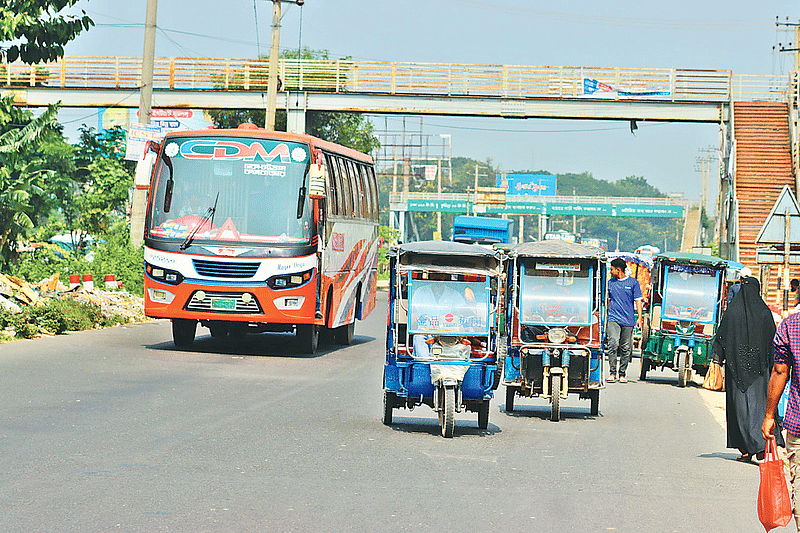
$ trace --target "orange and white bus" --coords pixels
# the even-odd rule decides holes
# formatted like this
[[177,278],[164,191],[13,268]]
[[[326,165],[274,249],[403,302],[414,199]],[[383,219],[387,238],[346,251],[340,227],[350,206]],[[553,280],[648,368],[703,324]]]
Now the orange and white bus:
[[234,130],[182,131],[167,134],[161,143],[152,143],[149,150],[157,154],[150,179],[150,190],[144,230],[145,258],[145,315],[171,319],[174,344],[185,348],[193,343],[198,323],[210,329],[212,337],[238,336],[248,332],[295,331],[303,353],[315,353],[322,329],[342,345],[352,343],[355,320],[365,318],[375,306],[378,250],[378,193],[372,157],[308,135],[268,131],[247,123]]

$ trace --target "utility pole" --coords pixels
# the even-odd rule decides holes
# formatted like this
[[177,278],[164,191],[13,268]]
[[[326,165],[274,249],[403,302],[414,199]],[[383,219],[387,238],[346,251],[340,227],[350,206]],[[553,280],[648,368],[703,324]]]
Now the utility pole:
[[273,5],[271,42],[268,77],[267,104],[265,128],[270,131],[275,129],[276,101],[277,100],[278,62],[280,35],[281,7],[281,2],[293,3],[299,6],[304,5],[304,0],[272,0]]
[[707,213],[707,217],[712,215],[708,208],[709,191],[709,187],[711,166],[711,162],[718,159],[715,154],[717,154],[717,149],[712,147],[698,149],[698,151],[707,155],[697,157],[696,160],[695,170],[701,172],[701,208]]
[[778,52],[794,52],[794,71],[800,70],[800,22],[789,22],[788,17],[787,17],[785,22],[779,22],[776,16],[776,26],[794,27],[794,41],[786,44],[780,43],[778,45]]
[[[152,93],[154,61],[155,38],[157,14],[157,0],[148,0],[146,10],[145,33],[142,62],[142,72],[140,92],[140,102],[138,112],[138,122],[142,124],[150,124],[151,118]],[[134,188],[132,197],[130,237],[133,245],[137,247],[143,242],[144,220],[148,193],[148,189]]]

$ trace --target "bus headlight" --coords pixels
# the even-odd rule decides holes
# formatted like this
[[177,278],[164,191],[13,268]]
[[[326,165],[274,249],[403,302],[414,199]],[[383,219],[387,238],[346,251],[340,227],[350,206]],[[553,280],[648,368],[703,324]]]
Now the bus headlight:
[[266,282],[269,287],[274,290],[280,290],[298,287],[309,281],[313,275],[314,269],[310,269],[300,273],[284,274],[270,277]]
[[147,274],[153,279],[160,282],[172,285],[178,285],[184,280],[184,276],[180,272],[173,270],[145,263],[145,269]]

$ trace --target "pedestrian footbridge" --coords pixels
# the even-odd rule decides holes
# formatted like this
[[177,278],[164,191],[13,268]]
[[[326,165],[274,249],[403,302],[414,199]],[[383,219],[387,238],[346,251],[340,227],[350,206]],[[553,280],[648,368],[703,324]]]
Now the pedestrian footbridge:
[[[281,60],[278,65],[281,88],[277,105],[288,110],[291,128],[301,132],[306,110],[524,118],[562,118],[712,122],[728,121],[732,101],[785,101],[791,88],[789,77],[735,74],[725,70],[601,67],[584,67],[329,60]],[[17,62],[0,66],[0,93],[13,94],[20,105],[42,106],[59,101],[66,107],[137,107],[141,76],[141,57],[110,57],[68,56],[51,63],[30,66]],[[153,107],[171,107],[255,109],[265,107],[268,72],[268,60],[208,58],[163,58],[155,58],[153,85]]]

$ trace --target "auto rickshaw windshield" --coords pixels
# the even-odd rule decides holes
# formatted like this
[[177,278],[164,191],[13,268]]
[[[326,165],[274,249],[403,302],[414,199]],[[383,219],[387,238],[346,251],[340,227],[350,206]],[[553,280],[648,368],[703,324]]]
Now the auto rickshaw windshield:
[[521,288],[520,301],[521,321],[525,324],[568,325],[590,325],[593,290],[591,274],[592,270],[589,265],[577,263],[571,264],[537,263],[523,263],[521,269]]
[[664,318],[704,323],[714,323],[716,318],[716,310],[718,298],[718,278],[721,270],[703,266],[683,265],[668,265],[664,282],[663,313]]
[[409,285],[409,315],[408,332],[413,333],[453,335],[487,335],[489,321],[488,282],[431,280],[413,279]]

